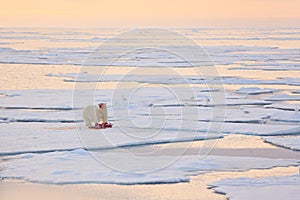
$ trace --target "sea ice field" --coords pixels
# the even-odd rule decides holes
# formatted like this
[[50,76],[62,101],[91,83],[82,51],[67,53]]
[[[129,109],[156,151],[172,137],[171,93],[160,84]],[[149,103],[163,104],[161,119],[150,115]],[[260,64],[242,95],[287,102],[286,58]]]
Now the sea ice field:
[[[278,167],[300,166],[300,55],[300,29],[141,29],[133,30],[111,29],[60,29],[0,28],[0,66],[1,70],[0,107],[0,179],[16,179],[45,184],[119,184],[123,185],[146,184],[160,184],[189,182],[191,176],[213,172],[241,172],[253,169],[263,170]],[[210,184],[211,189],[232,199],[258,199],[263,196],[269,199],[300,199],[299,183],[300,174],[287,176],[272,176],[261,178],[240,178],[224,179]],[[245,156],[211,155],[210,152],[217,142],[232,135],[259,137],[262,142],[295,153],[299,157],[289,158],[270,158],[263,156]],[[113,129],[94,130],[84,127],[81,112],[84,106],[103,102],[107,104],[109,122],[113,123]],[[202,142],[204,151],[197,154],[185,154],[193,142]],[[166,151],[169,145],[178,145],[178,149],[172,153]]]

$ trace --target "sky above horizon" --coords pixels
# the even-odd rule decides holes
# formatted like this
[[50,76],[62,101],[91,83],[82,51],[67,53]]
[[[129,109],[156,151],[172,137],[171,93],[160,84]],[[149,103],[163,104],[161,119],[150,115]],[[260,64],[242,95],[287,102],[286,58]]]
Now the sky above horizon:
[[0,26],[5,27],[100,27],[183,27],[295,27],[300,28],[300,14],[299,10],[300,6],[300,0],[195,0],[105,0],[22,0],[0,0],[1,5],[0,10]]

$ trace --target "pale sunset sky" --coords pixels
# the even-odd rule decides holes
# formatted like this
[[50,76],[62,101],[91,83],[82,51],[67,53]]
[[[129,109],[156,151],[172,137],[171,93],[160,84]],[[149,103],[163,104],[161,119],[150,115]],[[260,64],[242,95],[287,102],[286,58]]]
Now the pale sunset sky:
[[300,27],[300,0],[0,0],[0,27],[93,27],[97,28],[106,27],[187,27]]

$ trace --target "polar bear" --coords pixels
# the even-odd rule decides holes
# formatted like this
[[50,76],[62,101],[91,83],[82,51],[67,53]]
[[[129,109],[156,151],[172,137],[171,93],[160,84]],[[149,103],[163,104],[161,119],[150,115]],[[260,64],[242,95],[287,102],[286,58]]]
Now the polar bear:
[[90,105],[84,108],[82,112],[83,119],[85,124],[85,126],[90,128],[94,127],[98,124],[99,124],[102,119],[102,123],[107,123],[108,114],[107,113],[107,108],[105,103],[100,103],[97,105]]

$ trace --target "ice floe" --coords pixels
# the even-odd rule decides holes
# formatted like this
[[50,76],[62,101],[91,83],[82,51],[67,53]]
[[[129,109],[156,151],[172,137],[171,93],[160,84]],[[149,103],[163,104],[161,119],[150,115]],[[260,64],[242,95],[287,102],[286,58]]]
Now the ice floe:
[[130,127],[119,127],[116,125],[111,129],[99,130],[89,129],[73,124],[66,124],[32,123],[9,123],[1,124],[0,129],[0,135],[2,144],[0,147],[0,154],[14,154],[30,152],[38,152],[62,150],[68,150],[76,148],[99,149],[106,149],[123,147],[176,142],[212,139],[216,139],[222,137],[222,134],[200,132],[190,127],[190,129],[186,131],[180,124],[172,127],[171,125],[163,127],[157,127],[157,129]]
[[214,123],[200,122],[196,123],[191,121],[173,120],[168,120],[163,123],[155,123],[148,126],[146,120],[140,120],[138,126],[131,121],[126,120],[117,122],[112,129],[99,130],[87,129],[80,124],[76,125],[70,123],[66,124],[52,123],[54,124],[44,123],[2,123],[0,127],[0,132],[2,144],[0,148],[1,155],[10,154],[59,150],[67,150],[77,148],[98,149],[106,149],[131,146],[178,142],[211,139],[216,139],[222,137],[221,132],[227,134],[234,134],[257,135],[261,136],[292,135],[300,134],[300,128],[296,126],[286,125],[253,124],[243,123]]
[[[198,76],[182,76],[178,74],[160,75],[150,76],[152,75],[118,74],[92,74],[84,73],[74,74],[76,73],[56,74],[50,73],[45,76],[56,77],[60,77],[65,78],[64,81],[69,82],[135,82],[142,83],[165,84],[216,84],[245,85],[296,85],[300,83],[300,79],[296,78],[279,78],[271,80],[266,80],[252,79],[237,77],[228,76],[220,77],[204,77],[199,74]],[[240,92],[244,94],[250,93],[249,94],[258,92],[258,88],[247,89],[243,88]],[[277,90],[269,88],[265,88],[264,90],[260,89],[259,93],[271,93],[277,91]],[[255,91],[249,91],[253,89]]]
[[298,86],[300,86],[300,79],[298,78],[283,77],[279,77],[281,78],[277,78],[284,81],[284,83],[285,81],[287,85]]
[[248,124],[240,123],[242,124],[236,123],[225,123],[222,132],[225,133],[230,134],[234,133],[235,134],[256,135],[261,136],[266,136],[287,135],[299,135],[300,133],[300,126],[285,125],[257,124]]
[[289,111],[279,111],[277,112],[273,114],[272,113],[271,120],[275,121],[286,122],[293,122],[300,123],[300,112],[298,111],[293,112]]
[[298,173],[297,175],[285,176],[280,177],[252,178],[244,178],[226,179],[219,181],[210,184],[217,193],[226,194],[227,197],[233,200],[251,200],[255,199],[260,200],[270,199],[274,200],[291,199],[297,199],[300,197],[300,193],[299,189],[300,185],[300,176]]
[[0,98],[0,106],[3,108],[23,108],[46,109],[50,109],[67,110],[72,109],[72,91],[68,90],[24,90],[22,91],[12,91],[17,94],[19,95],[15,96],[7,96],[4,98]]
[[197,155],[175,155],[171,156],[163,155],[155,156],[151,155],[137,154],[125,151],[121,152],[89,152],[80,149],[80,150],[61,152],[55,152],[40,154],[25,154],[6,157],[6,160],[1,162],[0,166],[2,169],[0,172],[0,177],[5,178],[16,178],[39,183],[58,184],[102,183],[119,184],[164,183],[170,183],[185,182],[189,180],[188,176],[199,172],[216,171],[244,171],[253,168],[265,169],[275,166],[288,166],[297,164],[298,160],[286,159],[273,159],[254,157],[237,157],[215,156],[209,156],[202,158]]
[[237,91],[238,94],[246,94],[253,95],[264,94],[273,93],[278,90],[267,88],[263,88],[253,87],[245,88],[243,87],[238,90]]
[[232,67],[228,69],[233,70],[249,70],[266,71],[296,71],[300,70],[300,65],[294,64],[280,64],[283,66],[274,66],[274,64],[270,64],[273,66],[267,66],[263,64],[256,64],[261,66],[253,67]]
[[[179,120],[181,119],[187,121],[196,121],[217,122],[221,122],[244,123],[263,123],[265,119],[270,118],[272,113],[276,112],[278,110],[267,109],[251,108],[243,107],[240,109],[233,109],[227,108],[226,110],[217,107],[213,109],[210,107],[195,107],[197,108],[187,106],[183,108],[174,106],[166,106],[161,112],[157,112],[146,115],[153,117],[154,119],[158,115],[163,116],[164,119],[175,119]],[[192,115],[184,114],[186,115],[181,115],[182,111],[182,109],[187,113],[192,112],[196,112],[196,116]],[[135,115],[145,115],[145,112],[139,112],[136,110],[132,112]],[[152,109],[157,108],[153,107]]]
[[203,101],[195,102],[177,103],[174,102],[174,103],[166,101],[164,102],[156,103],[152,106],[161,107],[182,106],[202,106],[206,107],[225,106],[234,106],[253,105],[267,105],[271,104],[271,102],[263,100],[247,99],[227,99],[223,102],[217,101],[219,102],[214,102],[209,100],[211,99],[208,97],[207,97],[203,99],[205,100]]
[[48,110],[40,109],[42,110],[34,109],[0,109],[0,118],[5,119],[8,121],[13,122],[46,122],[53,123],[57,122],[66,123],[73,123],[83,121],[81,120],[75,120],[74,117],[74,112],[80,112],[80,110],[73,111],[65,110]]
[[291,103],[287,104],[279,103],[275,103],[273,104],[264,106],[265,108],[270,109],[286,110],[287,111],[294,111],[296,112],[300,110],[300,105],[298,104],[289,104]]
[[298,136],[285,136],[267,137],[263,137],[263,139],[264,141],[275,145],[278,146],[294,150],[296,150],[300,151],[300,136],[296,135]]
[[100,101],[101,102],[109,102],[111,96],[112,90],[103,90],[99,91],[91,90],[84,90],[76,91],[77,96],[73,98],[74,94],[74,90],[40,90],[14,90],[1,92],[5,94],[9,92],[14,95],[7,95],[1,98],[0,99],[0,107],[6,109],[29,109],[60,110],[68,110],[79,109],[83,107],[74,107],[73,102],[74,98],[86,97],[90,99],[89,104],[95,104]]
[[272,103],[270,101],[241,98],[236,97],[230,98],[230,94],[226,100],[225,99],[225,94],[214,88],[166,88],[162,87],[158,88],[154,87],[150,88],[151,87],[138,90],[117,89],[115,90],[35,90],[13,91],[9,91],[15,95],[6,96],[0,97],[0,108],[8,109],[51,110],[67,110],[80,109],[87,105],[103,102],[109,103],[109,110],[112,106],[113,108],[120,104],[129,104],[131,109],[135,109],[139,106],[169,107],[174,106],[202,106],[206,107],[223,106],[261,105],[268,105]]
[[278,94],[276,95],[275,95],[265,98],[265,100],[270,101],[300,101],[300,95],[294,95],[282,94]]
[[1,124],[0,129],[0,139],[1,137],[0,154],[2,155],[11,154],[15,154],[27,152],[37,152],[63,150],[68,150],[73,149],[82,148],[82,145],[78,136],[76,132],[76,128],[73,124],[68,125],[52,124],[51,125],[43,123],[8,123],[4,124]]
[[293,90],[292,93],[296,94],[300,94],[300,90]]

